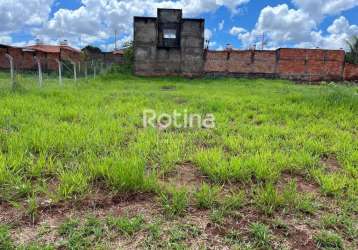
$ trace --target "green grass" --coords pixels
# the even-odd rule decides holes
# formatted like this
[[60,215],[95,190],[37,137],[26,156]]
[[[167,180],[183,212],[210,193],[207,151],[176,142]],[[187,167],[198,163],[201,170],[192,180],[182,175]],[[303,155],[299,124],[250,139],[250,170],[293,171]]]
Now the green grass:
[[[71,79],[65,79],[64,86],[59,86],[56,79],[46,79],[44,87],[39,88],[34,78],[25,76],[18,79],[17,89],[10,88],[7,74],[0,73],[0,204],[20,204],[29,220],[34,224],[40,218],[41,202],[49,200],[55,205],[64,202],[73,202],[88,197],[100,187],[112,194],[151,192],[155,194],[165,215],[172,218],[180,218],[188,214],[194,206],[212,209],[208,216],[219,224],[229,216],[225,211],[235,211],[239,213],[242,209],[254,209],[265,215],[273,216],[277,213],[290,213],[294,216],[313,215],[319,210],[324,215],[331,205],[336,204],[343,215],[339,219],[341,226],[334,229],[342,233],[345,240],[356,238],[356,222],[358,187],[358,126],[358,87],[352,86],[324,85],[320,86],[300,85],[281,80],[223,79],[146,78],[112,74],[88,81],[80,80],[75,84]],[[175,110],[182,113],[207,115],[212,112],[215,116],[216,125],[215,129],[187,128],[170,128],[163,130],[156,128],[143,128],[142,117],[144,109],[152,109],[160,113],[171,113]],[[207,183],[196,187],[197,192],[192,193],[186,189],[177,188],[170,190],[161,187],[163,176],[174,171],[180,165],[189,162],[206,178]],[[319,187],[311,192],[298,192],[298,183],[291,182],[280,190],[279,185],[283,173],[305,176]],[[74,228],[74,233],[68,234],[64,246],[88,246],[81,239],[84,232]],[[328,171],[321,161],[327,155],[335,156],[340,166],[338,171]],[[235,192],[227,197],[215,186],[238,186],[242,192]],[[1,241],[7,242],[6,234],[1,233]],[[102,232],[91,230],[91,237]],[[324,228],[332,228],[327,221]],[[120,227],[127,228],[125,220]]]
[[322,231],[314,237],[318,247],[322,249],[344,249],[343,242],[342,238],[338,235],[334,233],[332,233],[328,231]]
[[265,224],[259,223],[252,223],[250,226],[250,233],[253,241],[255,245],[261,248],[266,249],[270,249],[270,240],[271,234],[269,228]]
[[116,218],[110,217],[107,219],[107,223],[110,228],[117,230],[123,234],[127,236],[133,236],[133,234],[139,231],[143,226],[144,220],[142,216],[137,216],[132,218],[124,217]]
[[208,209],[213,207],[218,204],[218,197],[221,190],[221,188],[217,186],[214,186],[212,187],[205,183],[200,187],[200,188],[195,194],[196,202],[197,200],[197,205],[199,208]]
[[160,195],[161,201],[163,208],[165,214],[170,217],[180,216],[184,215],[189,205],[189,192],[184,188],[180,188],[178,189],[174,187],[170,188],[166,191],[161,193]]
[[246,200],[245,193],[242,191],[236,193],[234,192],[233,192],[228,195],[223,199],[222,204],[223,208],[227,211],[238,210],[242,208],[245,204]]

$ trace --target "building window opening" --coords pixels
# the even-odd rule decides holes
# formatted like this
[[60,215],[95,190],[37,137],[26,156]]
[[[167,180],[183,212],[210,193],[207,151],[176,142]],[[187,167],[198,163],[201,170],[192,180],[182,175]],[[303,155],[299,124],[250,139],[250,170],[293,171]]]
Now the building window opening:
[[163,31],[163,35],[165,39],[176,39],[177,37],[177,31],[174,29],[164,29]]

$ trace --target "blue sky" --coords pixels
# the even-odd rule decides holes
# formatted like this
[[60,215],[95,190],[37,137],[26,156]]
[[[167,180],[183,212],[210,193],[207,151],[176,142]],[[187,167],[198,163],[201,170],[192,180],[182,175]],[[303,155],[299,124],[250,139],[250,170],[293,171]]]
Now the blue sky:
[[25,45],[33,43],[38,38],[47,43],[55,44],[64,39],[69,40],[73,46],[79,47],[89,44],[98,46],[105,50],[110,50],[114,48],[113,37],[115,29],[120,34],[118,46],[131,39],[132,31],[132,15],[140,15],[151,16],[155,15],[157,7],[164,7],[183,8],[185,17],[195,17],[206,18],[206,36],[210,41],[210,49],[223,49],[229,42],[236,48],[244,49],[254,46],[261,47],[262,34],[265,34],[265,48],[272,49],[279,47],[304,47],[341,48],[345,46],[345,41],[354,35],[358,35],[358,0],[275,0],[271,1],[263,0],[159,0],[30,0],[15,1],[0,0],[0,35],[0,43],[6,43],[18,45]]

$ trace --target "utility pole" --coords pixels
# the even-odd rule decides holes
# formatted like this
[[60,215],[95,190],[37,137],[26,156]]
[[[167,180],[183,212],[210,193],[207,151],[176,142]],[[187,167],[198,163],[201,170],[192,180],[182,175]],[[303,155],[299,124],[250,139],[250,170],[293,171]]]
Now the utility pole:
[[114,48],[115,52],[117,49],[117,29],[115,29],[114,34],[115,41]]
[[261,50],[264,50],[265,42],[265,34],[263,31],[262,37],[261,46]]

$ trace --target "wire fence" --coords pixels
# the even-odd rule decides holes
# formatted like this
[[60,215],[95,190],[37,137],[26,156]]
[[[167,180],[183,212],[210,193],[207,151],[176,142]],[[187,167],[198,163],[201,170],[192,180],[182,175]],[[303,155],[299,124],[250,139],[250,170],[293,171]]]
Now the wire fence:
[[8,67],[0,69],[0,82],[3,88],[7,85],[14,88],[19,85],[25,85],[30,82],[36,84],[40,87],[44,86],[48,83],[56,82],[60,85],[74,83],[81,80],[85,80],[96,79],[99,75],[104,74],[112,68],[113,63],[106,63],[100,60],[75,61],[67,60],[58,60],[43,58],[38,58],[34,57],[32,60],[24,61],[15,61],[12,55],[6,54],[6,58],[8,61]]

